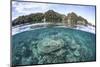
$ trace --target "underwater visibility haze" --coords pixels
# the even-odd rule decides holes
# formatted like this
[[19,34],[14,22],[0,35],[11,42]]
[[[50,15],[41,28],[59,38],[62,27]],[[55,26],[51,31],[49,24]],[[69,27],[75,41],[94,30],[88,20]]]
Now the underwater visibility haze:
[[47,27],[49,28],[44,28],[32,30],[26,31],[16,34],[12,36],[12,64],[17,65],[29,65],[40,64],[44,64],[61,63],[78,62],[82,62],[95,61],[96,59],[96,38],[95,34],[94,34],[87,32],[82,31],[68,28],[60,27],[49,27],[51,28]]

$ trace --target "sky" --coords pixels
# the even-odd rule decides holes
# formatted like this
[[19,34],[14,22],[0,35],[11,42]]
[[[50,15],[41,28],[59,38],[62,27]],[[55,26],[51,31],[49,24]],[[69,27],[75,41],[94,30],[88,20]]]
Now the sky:
[[43,13],[49,10],[53,10],[59,13],[66,15],[69,13],[74,12],[79,16],[81,16],[88,20],[88,22],[93,23],[91,24],[95,25],[95,6],[86,6],[80,5],[82,6],[78,5],[73,5],[65,4],[67,5],[63,4],[56,4],[42,3],[28,2],[21,2],[13,1],[12,4],[12,20],[13,20],[19,16],[26,15],[33,13],[42,12]]

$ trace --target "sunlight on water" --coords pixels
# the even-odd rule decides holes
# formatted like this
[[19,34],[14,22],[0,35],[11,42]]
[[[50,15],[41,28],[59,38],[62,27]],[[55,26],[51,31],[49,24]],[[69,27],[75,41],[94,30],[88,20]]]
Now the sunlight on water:
[[90,33],[77,30],[75,30],[67,28],[44,28],[35,30],[27,31],[17,34],[13,36],[12,37],[12,63],[16,65],[20,65],[35,64],[40,64],[57,63],[74,62],[95,61],[96,59],[96,45],[95,34]]

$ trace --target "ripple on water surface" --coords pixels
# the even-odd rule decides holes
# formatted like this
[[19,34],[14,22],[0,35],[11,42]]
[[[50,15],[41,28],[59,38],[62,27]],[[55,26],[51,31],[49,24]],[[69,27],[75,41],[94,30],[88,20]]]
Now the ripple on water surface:
[[12,36],[12,63],[16,65],[20,65],[35,64],[42,64],[57,63],[74,62],[95,61],[96,59],[96,47],[95,34],[90,33],[77,30],[66,28],[42,28],[44,29],[40,29],[28,31],[23,32]]

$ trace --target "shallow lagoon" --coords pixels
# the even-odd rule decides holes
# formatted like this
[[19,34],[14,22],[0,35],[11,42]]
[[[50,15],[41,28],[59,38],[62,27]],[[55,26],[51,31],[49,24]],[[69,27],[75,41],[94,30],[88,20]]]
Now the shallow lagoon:
[[34,30],[26,31],[25,31],[21,33],[16,34],[12,36],[12,63],[16,65],[20,65],[35,64],[45,64],[56,63],[79,62],[79,61],[82,62],[87,61],[85,62],[91,61],[95,61],[96,59],[96,45],[95,34],[90,33],[78,30],[66,28],[60,27],[59,28],[55,27],[52,27],[48,28],[43,28]]

